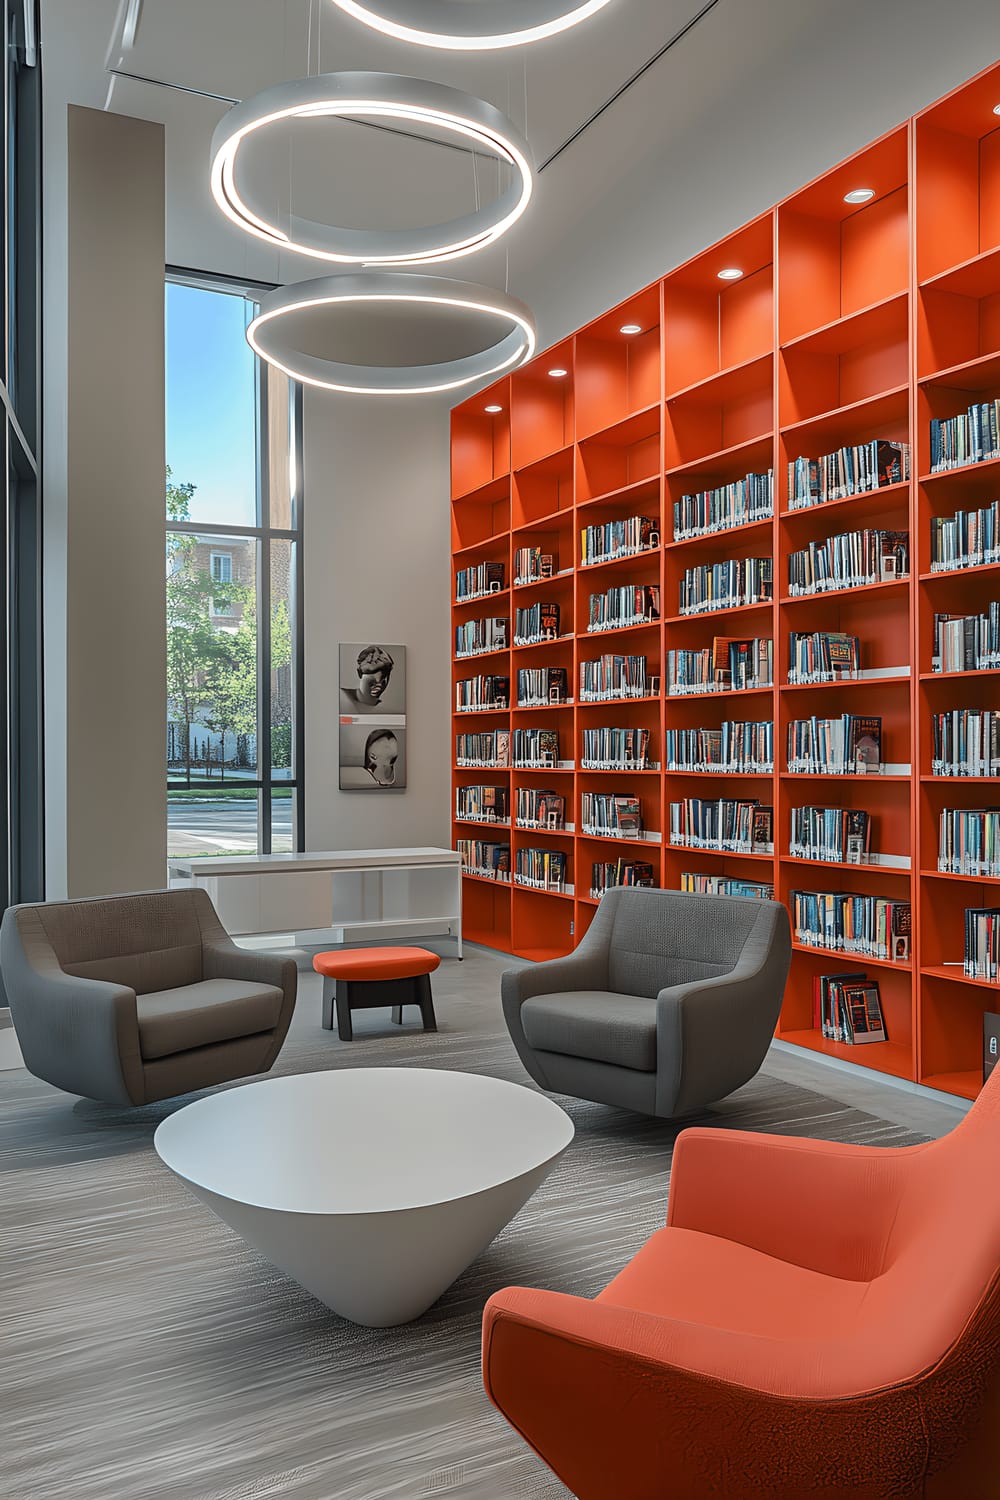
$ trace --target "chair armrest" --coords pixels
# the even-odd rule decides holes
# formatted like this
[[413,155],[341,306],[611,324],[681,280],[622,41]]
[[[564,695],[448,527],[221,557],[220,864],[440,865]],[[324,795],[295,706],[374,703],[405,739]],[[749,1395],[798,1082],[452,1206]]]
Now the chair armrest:
[[25,963],[12,965],[5,953],[5,977],[18,1043],[29,1071],[64,1091],[111,1103],[140,1104],[146,1099],[139,1039],[135,991],[109,982],[77,977],[57,969],[40,972]]
[[[781,1340],[679,1321],[616,1305],[523,1288],[508,1288],[490,1298],[484,1313],[483,1380],[489,1398],[574,1494],[605,1500],[666,1495],[736,1495],[764,1500],[819,1491],[868,1496],[918,1493],[928,1447],[913,1386],[880,1390],[865,1383],[854,1341]],[[913,1489],[902,1483],[912,1465]]]
[[271,953],[242,949],[227,938],[203,943],[203,971],[205,979],[228,978],[268,984],[294,996],[297,983],[297,967],[294,959]]
[[902,1148],[879,1148],[737,1131],[690,1128],[680,1134],[673,1155],[667,1214],[668,1226],[715,1235],[820,1273],[858,1281],[871,1280],[884,1269],[887,1243],[905,1181],[916,1157],[928,1149],[928,1143]]
[[519,1009],[525,1000],[540,995],[579,990],[606,990],[608,986],[608,961],[604,948],[587,951],[580,947],[572,954],[562,958],[545,961],[519,969],[505,971],[500,982],[505,1011],[509,1004]]
[[672,1112],[680,1115],[723,1097],[745,1083],[758,1070],[773,1037],[781,1007],[790,959],[790,936],[787,929],[773,947],[743,956],[730,973],[665,988],[657,995],[658,1046],[666,1077],[672,1071],[677,1083]]

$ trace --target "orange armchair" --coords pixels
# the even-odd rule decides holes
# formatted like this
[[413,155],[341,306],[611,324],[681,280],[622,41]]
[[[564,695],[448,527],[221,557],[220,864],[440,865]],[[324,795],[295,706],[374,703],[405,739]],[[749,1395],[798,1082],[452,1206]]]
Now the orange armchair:
[[484,1316],[483,1376],[490,1400],[579,1500],[799,1500],[818,1495],[824,1500],[998,1500],[1000,1492],[1000,1229],[1000,1068],[963,1121],[940,1141],[903,1149],[870,1148],[721,1130],[689,1129],[680,1134],[674,1156],[666,1224],[594,1301],[544,1291],[510,1287],[489,1299]]

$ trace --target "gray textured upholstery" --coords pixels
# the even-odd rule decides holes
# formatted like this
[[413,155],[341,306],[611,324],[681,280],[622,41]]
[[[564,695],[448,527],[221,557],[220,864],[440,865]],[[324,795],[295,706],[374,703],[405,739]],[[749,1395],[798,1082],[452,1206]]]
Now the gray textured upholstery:
[[779,902],[621,887],[605,894],[590,928],[572,956],[505,973],[502,980],[503,1011],[509,1031],[528,1073],[544,1088],[664,1117],[688,1114],[740,1087],[757,1072],[773,1036],[790,967],[791,941],[787,909]]
[[613,1006],[609,1006],[607,992],[603,991],[573,991],[533,997],[525,1002],[520,1013],[524,1034],[529,1044],[537,1050],[605,1061],[647,1072],[656,1070],[656,999],[618,993]]
[[140,1104],[270,1069],[280,1050],[294,1009],[297,975],[294,960],[238,949],[226,933],[206,892],[188,888],[85,900],[19,906],[8,909],[0,926],[0,967],[21,1051],[29,1071],[66,1091],[113,1103]]

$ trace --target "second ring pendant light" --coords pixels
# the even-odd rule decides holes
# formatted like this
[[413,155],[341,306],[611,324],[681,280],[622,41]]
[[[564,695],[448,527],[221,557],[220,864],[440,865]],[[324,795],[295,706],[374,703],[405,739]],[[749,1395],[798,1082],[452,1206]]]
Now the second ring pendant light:
[[407,0],[332,0],[341,10],[386,35],[411,43],[452,50],[483,50],[505,48],[542,40],[569,29],[603,9],[611,0],[534,0]]
[[[219,208],[239,227],[281,249],[348,266],[424,266],[466,256],[496,241],[521,217],[532,195],[534,163],[530,145],[495,106],[451,87],[425,80],[381,72],[342,72],[314,76],[277,84],[234,106],[219,123],[212,141],[211,189]],[[262,197],[236,181],[240,147],[255,133],[284,120],[361,116],[434,127],[470,143],[471,149],[491,155],[513,168],[514,181],[494,202],[444,224],[407,229],[354,229],[290,216],[287,231],[269,219]]]

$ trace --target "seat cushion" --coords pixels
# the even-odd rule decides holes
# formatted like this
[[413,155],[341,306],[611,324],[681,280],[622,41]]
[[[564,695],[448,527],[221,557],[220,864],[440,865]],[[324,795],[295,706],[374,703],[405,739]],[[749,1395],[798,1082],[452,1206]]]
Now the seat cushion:
[[137,1011],[141,1055],[146,1060],[162,1058],[173,1054],[270,1030],[277,1026],[283,998],[281,989],[265,984],[225,979],[212,979],[181,987],[137,995]]
[[603,991],[568,991],[532,997],[522,1004],[520,1012],[522,1026],[528,1043],[537,1050],[559,1053],[648,1072],[656,1072],[656,1000],[645,996]]
[[718,1236],[672,1227],[657,1231],[622,1272],[599,1294],[598,1301],[689,1323],[775,1340],[809,1340],[849,1339],[858,1328],[862,1306],[872,1293],[871,1283],[837,1278],[786,1262]]
[[382,947],[370,949],[354,949],[334,950],[314,955],[313,968],[323,975],[347,981],[385,981],[414,977],[433,972],[441,964],[438,955],[418,947]]

